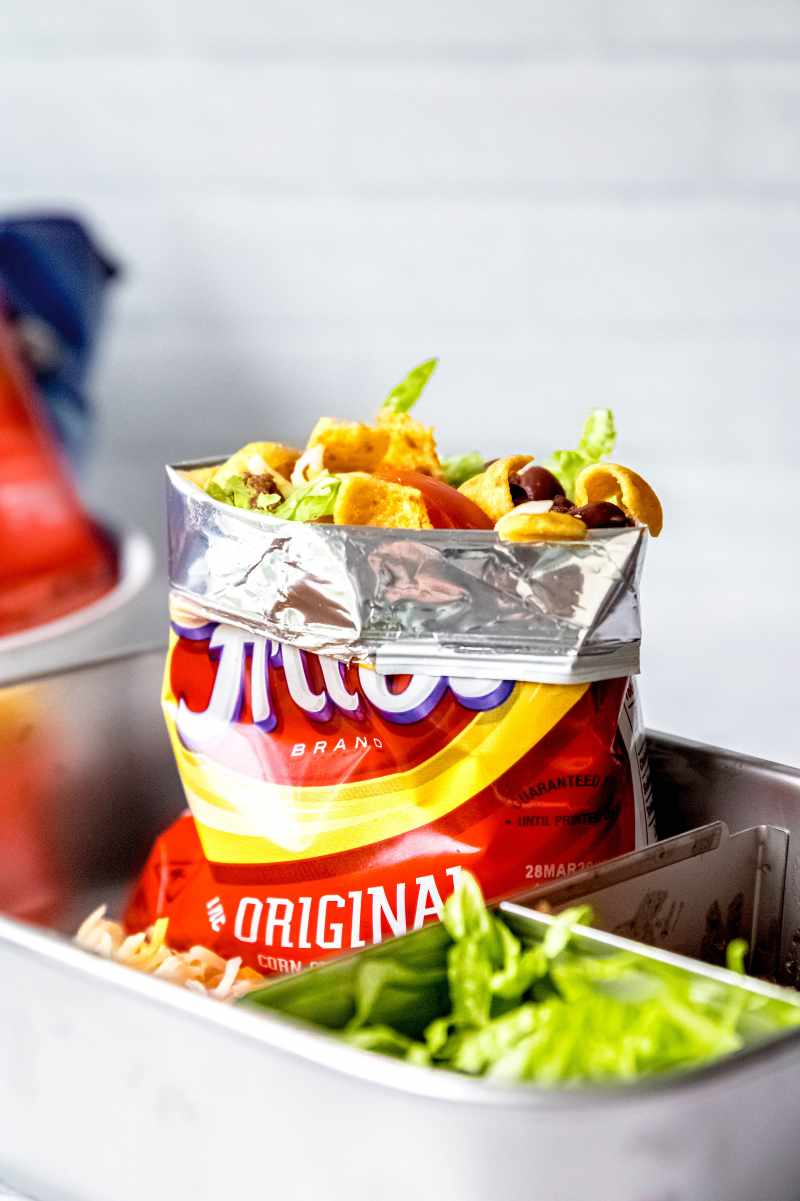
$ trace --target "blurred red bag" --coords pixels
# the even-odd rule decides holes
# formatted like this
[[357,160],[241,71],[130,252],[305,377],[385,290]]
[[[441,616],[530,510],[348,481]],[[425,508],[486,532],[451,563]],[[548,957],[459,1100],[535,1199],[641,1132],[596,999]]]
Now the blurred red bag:
[[0,636],[47,622],[91,603],[113,587],[116,574],[113,549],[84,512],[57,450],[39,401],[20,363],[9,332],[0,315]]

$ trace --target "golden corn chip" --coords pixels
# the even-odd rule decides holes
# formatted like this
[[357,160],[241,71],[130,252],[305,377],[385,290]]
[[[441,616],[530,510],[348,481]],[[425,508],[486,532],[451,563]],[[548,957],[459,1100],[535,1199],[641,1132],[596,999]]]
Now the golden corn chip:
[[206,486],[211,479],[217,469],[213,466],[209,466],[186,470],[180,472],[182,477],[197,485],[201,489],[205,490]]
[[381,465],[418,471],[434,476],[440,475],[440,464],[433,429],[417,421],[407,413],[379,413],[377,420],[378,426],[389,433],[389,444]]
[[567,541],[582,540],[588,529],[583,521],[568,514],[555,512],[536,513],[532,512],[521,512],[516,509],[502,516],[495,524],[495,529],[502,541],[524,543],[546,541]]
[[324,468],[331,473],[352,472],[366,472],[374,470],[383,459],[389,447],[390,437],[389,431],[356,422],[341,422],[324,417],[319,419],[308,440],[307,450],[322,445],[324,453]]
[[495,522],[513,509],[514,505],[509,486],[509,476],[513,474],[532,461],[533,456],[520,454],[496,460],[483,472],[467,481],[458,489],[482,509]]
[[390,528],[425,529],[432,528],[422,495],[417,489],[385,481],[364,473],[351,473],[343,476],[334,505],[333,518],[335,524],[385,527]]
[[299,449],[272,442],[263,442],[257,444],[261,455],[268,467],[288,480],[295,464],[300,455]]
[[584,468],[577,477],[575,488],[575,504],[580,507],[586,504],[607,501],[616,505],[624,511],[629,518],[647,526],[653,536],[658,536],[663,526],[663,512],[659,499],[648,483],[634,471],[623,466],[602,462]]

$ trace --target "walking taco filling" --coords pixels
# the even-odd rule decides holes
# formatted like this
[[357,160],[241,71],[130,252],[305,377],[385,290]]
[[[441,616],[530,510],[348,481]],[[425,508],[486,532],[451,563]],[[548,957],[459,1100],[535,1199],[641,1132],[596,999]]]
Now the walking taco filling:
[[250,443],[217,466],[195,470],[191,479],[216,501],[284,520],[413,529],[496,529],[500,537],[511,541],[576,540],[591,530],[643,525],[656,537],[663,526],[662,507],[651,487],[631,469],[602,461],[613,449],[616,436],[611,410],[597,409],[588,417],[577,450],[557,451],[546,464],[539,465],[532,454],[518,453],[488,462],[477,452],[441,460],[433,430],[409,415],[437,364],[431,359],[413,370],[387,397],[372,424],[321,417],[314,427],[303,451],[270,441]]

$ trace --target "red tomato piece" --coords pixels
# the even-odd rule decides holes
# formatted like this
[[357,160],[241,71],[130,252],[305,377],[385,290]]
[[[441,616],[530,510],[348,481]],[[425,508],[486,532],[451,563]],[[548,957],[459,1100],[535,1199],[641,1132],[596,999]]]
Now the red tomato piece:
[[385,480],[416,488],[422,493],[431,523],[436,529],[493,529],[493,523],[478,505],[451,486],[430,476],[409,469],[382,467],[374,474]]

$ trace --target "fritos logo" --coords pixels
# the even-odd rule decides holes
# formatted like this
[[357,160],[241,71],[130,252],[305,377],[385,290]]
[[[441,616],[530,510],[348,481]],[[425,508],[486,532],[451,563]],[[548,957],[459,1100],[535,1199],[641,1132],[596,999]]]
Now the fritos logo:
[[[357,668],[358,689],[348,687],[346,665],[322,655],[314,655],[231,626],[211,622],[195,629],[172,626],[180,639],[192,643],[207,643],[209,655],[218,665],[206,708],[198,712],[189,708],[183,695],[179,696],[177,726],[180,739],[188,749],[207,751],[229,726],[242,718],[247,694],[250,696],[250,722],[267,735],[276,728],[277,718],[270,680],[281,669],[289,699],[316,723],[330,723],[336,711],[354,719],[363,718],[364,702],[394,725],[408,725],[422,721],[436,708],[447,689],[464,709],[480,712],[498,707],[513,693],[513,680],[454,679],[449,676],[408,676],[404,687],[392,689],[388,678],[363,667]],[[316,662],[322,677],[321,686],[315,684],[310,662]]]
[[513,695],[514,681],[453,678],[421,675],[391,678],[355,665],[346,666],[332,658],[310,654],[227,625],[209,623],[196,629],[173,626],[177,639],[173,647],[170,673],[171,689],[175,699],[174,728],[182,750],[221,762],[238,771],[285,784],[306,784],[370,778],[413,767],[438,752],[478,714],[497,710]]
[[[336,712],[357,721],[363,718],[365,703],[392,725],[417,724],[433,712],[448,689],[460,707],[473,711],[486,711],[497,708],[510,696],[515,684],[511,681],[416,675],[407,677],[403,687],[392,689],[389,678],[364,667],[357,667],[357,688],[349,687],[346,666],[332,658],[313,655],[230,626],[211,623],[197,629],[173,627],[180,640],[191,643],[207,643],[209,657],[218,664],[207,706],[198,712],[189,707],[184,695],[179,695],[176,725],[180,739],[187,749],[209,751],[231,725],[242,720],[249,695],[249,721],[264,733],[272,733],[279,722],[271,683],[277,671],[282,671],[289,700],[315,723],[330,724]],[[315,684],[312,663],[316,662],[321,681]]]

